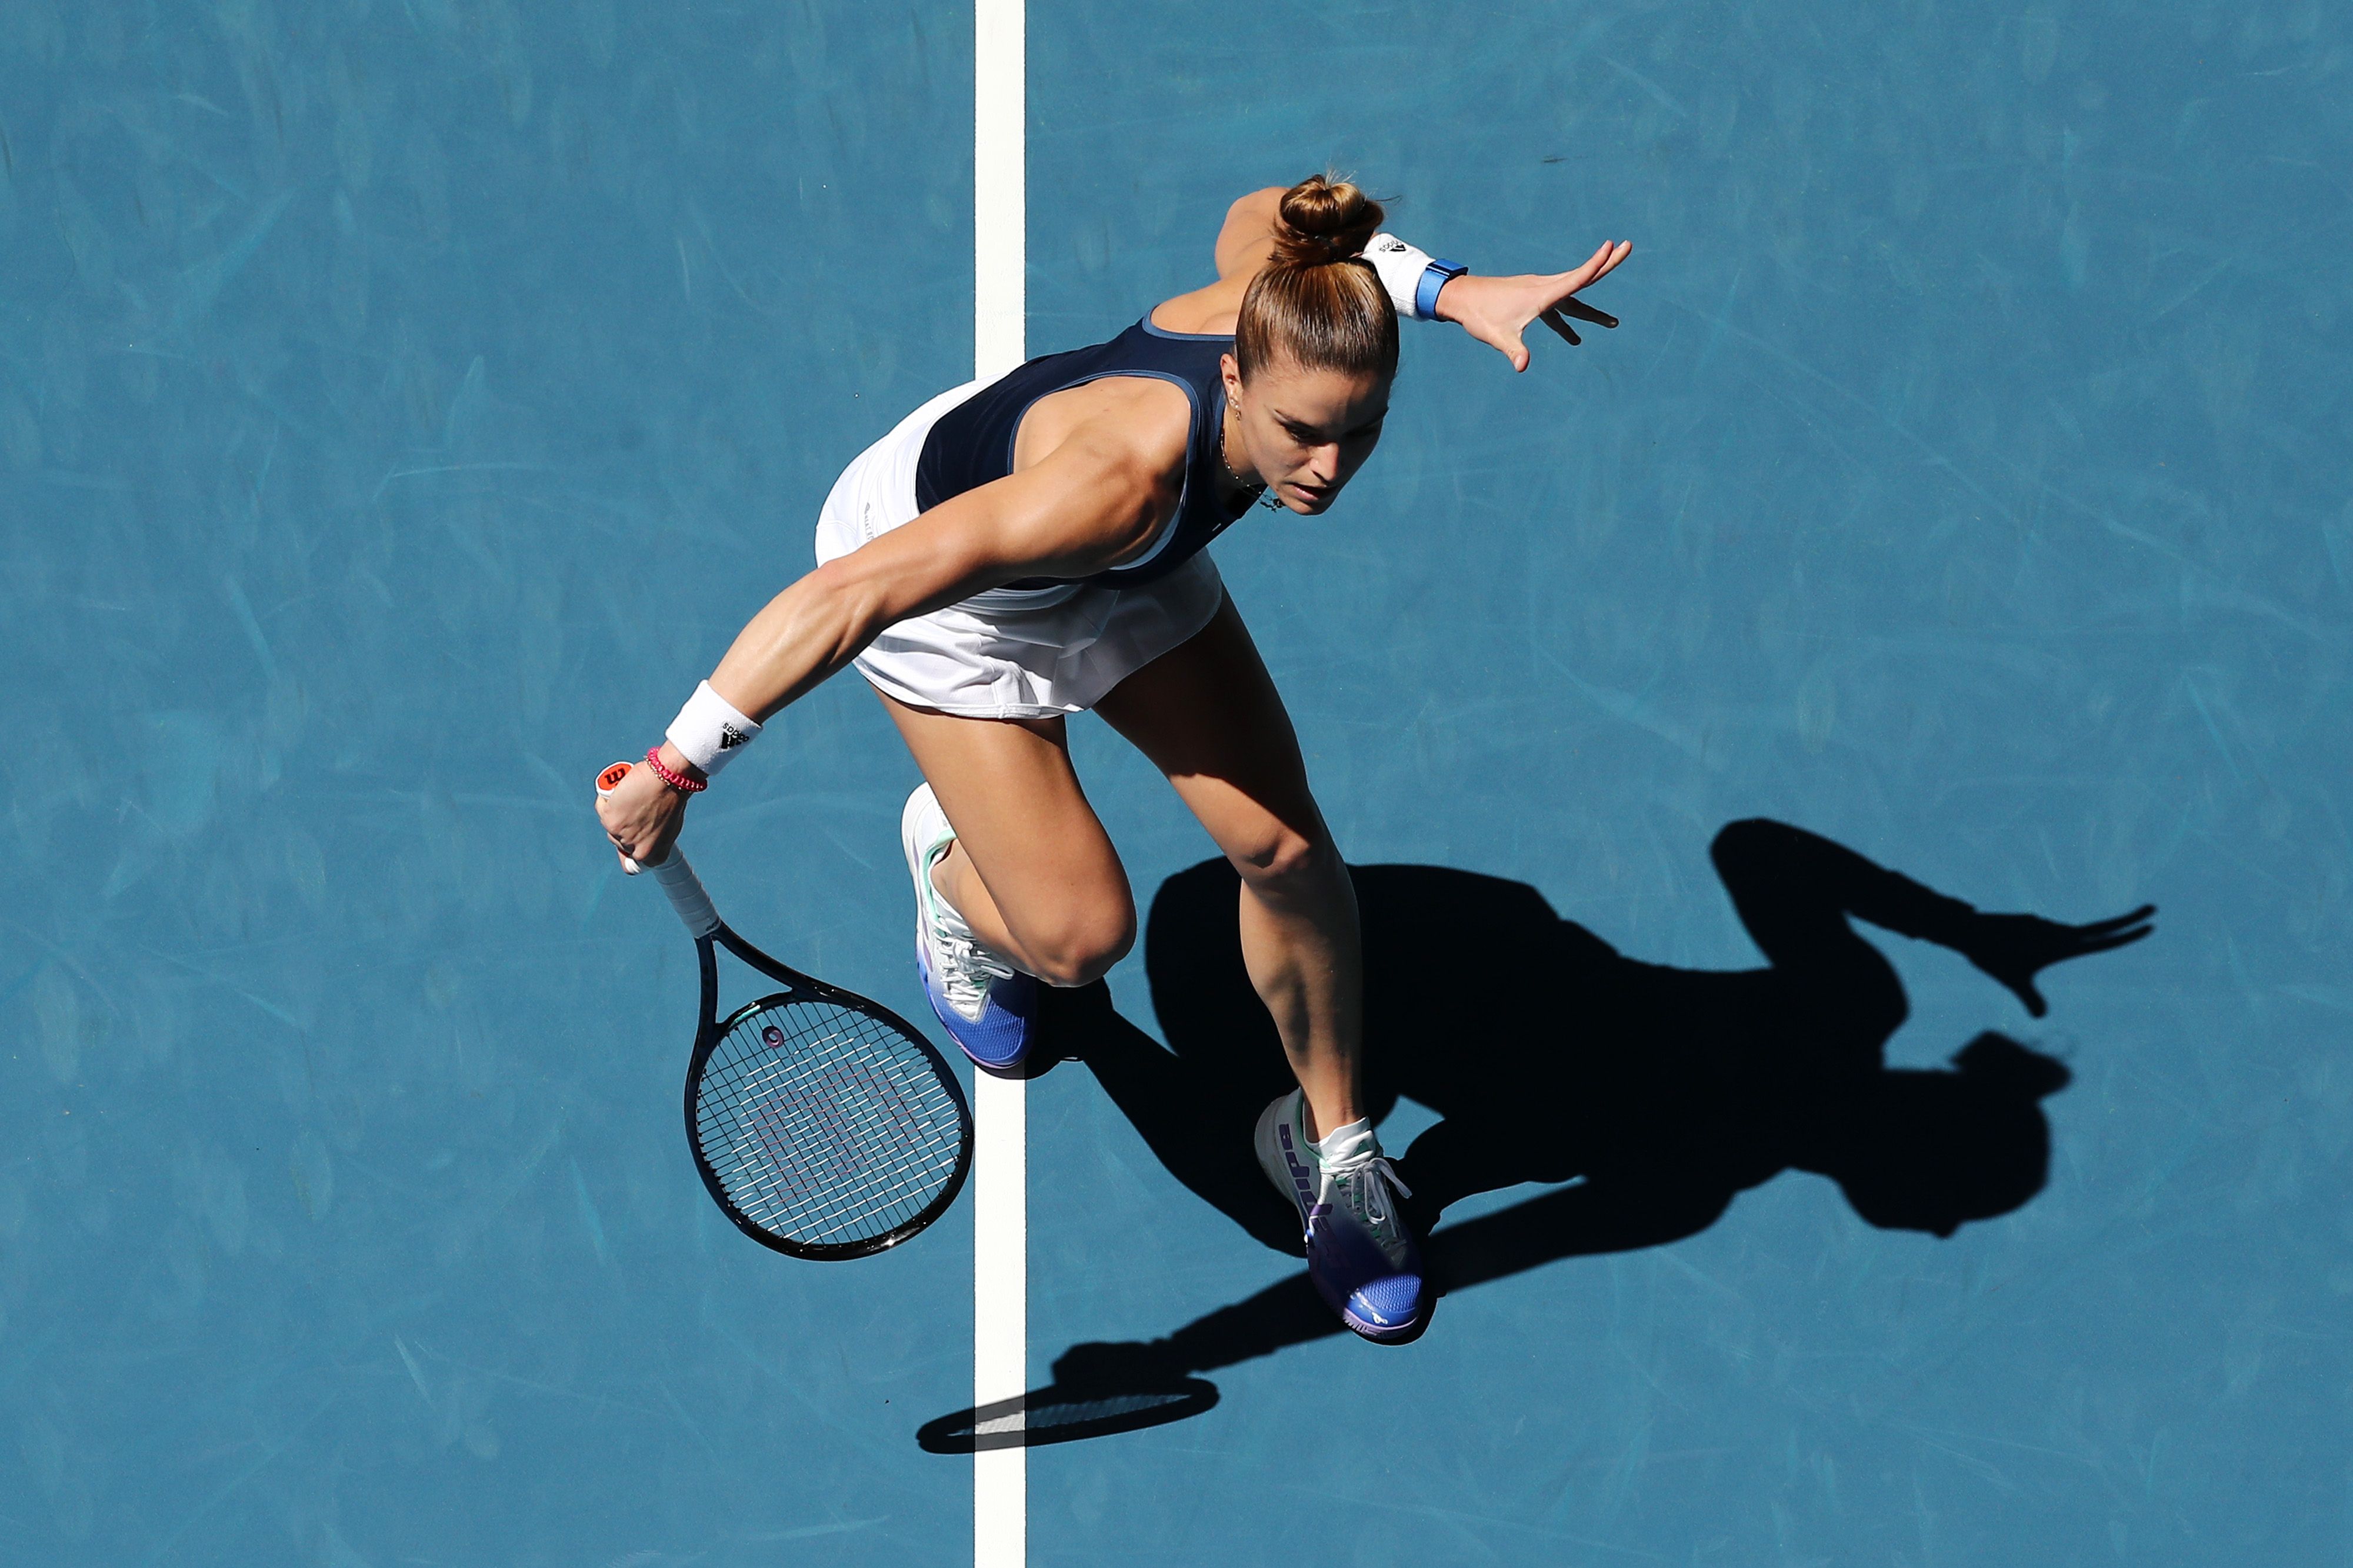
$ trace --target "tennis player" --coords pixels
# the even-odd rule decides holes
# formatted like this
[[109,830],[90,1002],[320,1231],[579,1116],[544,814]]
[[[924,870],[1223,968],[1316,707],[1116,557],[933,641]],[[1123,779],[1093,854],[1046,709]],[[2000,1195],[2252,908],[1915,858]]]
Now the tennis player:
[[1236,201],[1216,241],[1217,282],[1166,301],[1110,342],[1031,361],[992,383],[961,385],[925,403],[848,466],[822,507],[816,535],[818,565],[756,614],[654,750],[597,810],[617,852],[659,863],[680,830],[684,805],[779,710],[852,663],[877,691],[926,778],[902,810],[902,839],[917,909],[916,964],[941,1024],[983,1069],[1018,1070],[1034,1038],[1039,985],[1083,986],[1105,973],[1132,946],[1137,921],[1125,874],[1074,773],[1064,730],[1068,714],[1093,710],[1156,764],[1241,875],[1240,926],[1248,972],[1272,1016],[1300,1087],[1269,1105],[1256,1130],[1260,1163],[1300,1209],[1314,1283],[1352,1330],[1375,1342],[1410,1337],[1425,1306],[1418,1249],[1397,1199],[1403,1192],[1362,1107],[1360,934],[1350,879],[1311,793],[1291,721],[1205,547],[1258,502],[1311,517],[1328,509],[1377,446],[1398,360],[1398,318],[1452,321],[1525,369],[1525,328],[1539,320],[1574,344],[1567,318],[1615,326],[1573,296],[1625,260],[1630,246],[1609,244],[1562,275],[1480,278],[1380,231],[1384,208],[1350,184],[1317,177]]

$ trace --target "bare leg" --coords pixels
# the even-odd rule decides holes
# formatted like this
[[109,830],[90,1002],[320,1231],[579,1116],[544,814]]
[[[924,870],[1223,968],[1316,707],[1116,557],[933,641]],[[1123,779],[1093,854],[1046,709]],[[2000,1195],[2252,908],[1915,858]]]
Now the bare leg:
[[950,853],[934,867],[934,885],[984,943],[1050,984],[1081,985],[1100,977],[1133,945],[1136,917],[1124,873],[1070,764],[1063,720],[1001,721],[964,718],[913,707],[882,698],[957,836]]
[[1203,632],[1133,675],[1098,705],[1098,712],[1157,764],[1241,875],[1240,929],[1245,967],[1272,1018],[1306,1100],[1312,1139],[1365,1114],[1361,1065],[1362,1012],[1361,948],[1354,885],[1313,799],[1291,721],[1237,611],[1228,599]]

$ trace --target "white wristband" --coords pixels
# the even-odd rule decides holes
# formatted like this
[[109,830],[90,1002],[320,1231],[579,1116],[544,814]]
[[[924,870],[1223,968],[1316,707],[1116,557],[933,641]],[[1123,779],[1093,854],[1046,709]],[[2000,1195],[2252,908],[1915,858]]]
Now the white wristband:
[[715,777],[721,769],[761,732],[762,727],[721,698],[705,679],[698,687],[667,731],[667,739],[686,760],[710,777]]
[[1437,258],[1385,231],[1371,237],[1362,255],[1378,276],[1400,318],[1434,319],[1436,296],[1446,281],[1468,270],[1458,263]]

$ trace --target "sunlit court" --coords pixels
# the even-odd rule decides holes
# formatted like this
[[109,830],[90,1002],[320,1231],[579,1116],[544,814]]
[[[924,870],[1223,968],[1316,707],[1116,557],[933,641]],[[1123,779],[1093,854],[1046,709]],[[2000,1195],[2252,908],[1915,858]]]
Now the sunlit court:
[[33,1568],[751,1568],[754,1565],[2156,1564],[2285,1568],[2353,1561],[2353,26],[2321,5],[1267,4],[10,0],[0,10],[0,1562]]

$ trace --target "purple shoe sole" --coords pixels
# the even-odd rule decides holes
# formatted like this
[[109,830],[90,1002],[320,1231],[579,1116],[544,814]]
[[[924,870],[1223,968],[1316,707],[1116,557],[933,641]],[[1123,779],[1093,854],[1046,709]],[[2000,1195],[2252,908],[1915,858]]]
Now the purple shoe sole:
[[1310,1277],[1319,1295],[1353,1333],[1377,1343],[1399,1343],[1418,1336],[1426,1321],[1430,1296],[1424,1288],[1417,1248],[1405,1268],[1381,1272],[1386,1260],[1375,1263],[1368,1243],[1343,1231],[1321,1259],[1314,1241],[1315,1223],[1331,1211],[1319,1204],[1310,1211]]
[[1036,982],[1025,974],[1000,985],[999,992],[1009,994],[1018,1005],[1006,1006],[994,994],[982,1020],[976,1024],[956,1015],[938,994],[921,942],[916,945],[917,964],[928,1000],[946,1033],[976,1067],[997,1076],[1026,1077],[1027,1062],[1035,1037]]
[[[1377,1321],[1358,1311],[1350,1298],[1335,1299],[1335,1293],[1323,1290],[1319,1280],[1319,1293],[1349,1330],[1361,1338],[1375,1343],[1392,1344],[1406,1342],[1419,1337],[1428,1320],[1428,1299],[1425,1295],[1417,1304],[1411,1315],[1397,1322]],[[1374,1281],[1375,1286],[1386,1281]]]

